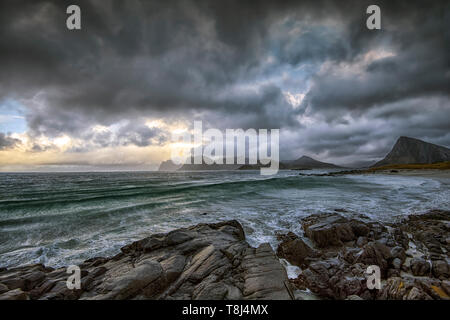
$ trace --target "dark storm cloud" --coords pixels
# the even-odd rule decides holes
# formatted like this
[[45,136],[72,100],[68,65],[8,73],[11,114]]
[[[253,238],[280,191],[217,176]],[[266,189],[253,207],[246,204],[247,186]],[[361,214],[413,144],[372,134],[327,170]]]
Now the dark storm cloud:
[[[84,113],[89,112],[94,118],[133,111],[169,112],[194,108],[203,109],[231,109],[220,99],[215,99],[228,85],[248,81],[248,77],[259,68],[269,45],[267,36],[273,22],[284,17],[295,8],[296,18],[300,19],[302,10],[307,10],[306,14],[324,18],[327,11],[318,1],[316,6],[310,2],[278,5],[271,1],[253,2],[231,1],[177,1],[166,3],[142,1],[109,1],[103,2],[79,1],[83,16],[83,31],[71,32],[65,29],[65,9],[69,2],[63,1],[9,1],[2,3],[1,58],[6,67],[2,75],[2,94],[25,93],[33,94],[38,90],[52,89],[48,96],[50,108],[62,108]],[[291,46],[289,38],[275,45],[281,45],[280,59],[296,64],[313,58],[322,60],[338,51],[343,51],[344,44],[337,48],[319,33],[309,32]],[[247,102],[232,101],[233,109],[246,112]]]
[[5,150],[11,148],[20,143],[20,140],[13,138],[3,133],[0,133],[0,150]]
[[[134,144],[140,146],[164,142],[168,135],[139,123],[139,117],[152,116],[168,119],[200,119],[215,127],[287,128],[293,132],[297,129],[311,139],[294,139],[285,143],[295,145],[302,141],[303,149],[335,156],[360,150],[368,141],[379,138],[390,142],[397,133],[429,137],[449,145],[448,128],[440,117],[417,111],[418,116],[395,104],[428,97],[439,97],[442,105],[438,112],[448,113],[449,60],[448,55],[448,6],[445,1],[376,1],[382,9],[382,30],[370,31],[365,27],[366,9],[372,1],[73,1],[31,1],[16,0],[0,2],[0,100],[10,98],[24,100],[28,109],[26,118],[32,136],[57,136],[63,133],[85,139],[98,146]],[[279,82],[273,75],[287,66],[288,73],[301,67],[313,70],[299,86],[309,89],[301,106],[295,109],[285,101],[283,83],[296,85],[294,80]],[[317,73],[324,61],[333,65],[356,63],[365,53],[382,47],[391,50],[396,54],[365,65],[362,78],[344,74]],[[297,119],[302,113],[331,123],[348,124],[345,134],[332,127],[307,134]],[[68,31],[65,27],[65,9],[70,4],[79,4],[82,10],[82,31]],[[86,128],[99,124],[108,126],[125,119],[137,124],[126,126],[114,136],[109,133],[86,134]],[[348,122],[347,114],[355,118],[371,116],[377,124],[363,129]],[[378,147],[367,153],[380,156],[388,147]],[[404,128],[409,121],[419,127]],[[388,123],[399,130],[390,130]]]
[[389,48],[394,51],[395,55],[374,61],[365,68],[363,78],[345,74],[323,74],[315,77],[313,84],[304,101],[304,107],[309,106],[312,112],[324,112],[330,120],[342,113],[349,110],[356,113],[363,112],[367,109],[380,106],[384,104],[409,98],[438,95],[449,97],[450,67],[448,31],[450,27],[450,22],[445,17],[446,5],[438,3],[432,6],[417,6],[411,5],[416,11],[409,10],[405,12],[411,13],[408,20],[386,12],[384,20],[386,37],[390,39]]
[[118,140],[121,145],[126,145],[133,144],[141,147],[148,146],[154,144],[161,144],[167,140],[167,133],[164,134],[160,129],[156,128],[148,128],[145,124],[141,124],[133,122],[121,127],[118,133]]
[[134,145],[140,147],[144,147],[152,145],[161,145],[168,141],[170,137],[170,133],[164,131],[158,128],[151,128],[146,125],[144,121],[137,119],[134,121],[127,121],[114,131],[108,129],[95,131],[96,132],[89,131],[86,133],[79,136],[85,143],[81,146],[77,145],[70,148],[67,152],[84,152],[94,150],[98,148],[123,146]]

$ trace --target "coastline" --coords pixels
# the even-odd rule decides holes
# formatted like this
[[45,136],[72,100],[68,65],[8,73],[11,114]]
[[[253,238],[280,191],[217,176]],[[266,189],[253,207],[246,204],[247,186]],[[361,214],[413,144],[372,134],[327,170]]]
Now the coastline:
[[428,178],[439,179],[450,179],[450,169],[403,169],[399,168],[399,169],[358,169],[344,170],[325,173],[315,173],[309,174],[303,173],[299,173],[300,176],[331,176],[354,175],[379,175],[402,176],[411,176]]
[[428,169],[399,169],[398,172],[392,172],[389,170],[377,172],[377,174],[395,175],[402,176],[416,176],[428,178],[441,179],[450,179],[450,170]]
[[[411,300],[422,299],[450,299],[450,244],[449,231],[450,211],[435,210],[419,215],[412,215],[397,223],[386,225],[374,221],[363,215],[354,215],[342,210],[328,213],[310,215],[300,221],[306,237],[301,237],[291,232],[277,235],[280,242],[276,251],[266,242],[254,249],[247,243],[243,227],[238,221],[233,220],[209,224],[200,224],[186,228],[177,229],[165,234],[155,234],[127,245],[117,255],[107,258],[100,257],[89,259],[79,265],[81,273],[81,285],[79,289],[68,289],[66,268],[52,269],[39,264],[0,270],[0,300],[61,299],[105,300],[116,299],[181,299],[186,300],[225,299],[229,300],[258,299],[304,300],[313,295],[321,299],[380,300],[401,299]],[[366,272],[368,267],[374,265],[380,267],[382,288],[374,289],[367,286]],[[301,271],[296,279],[288,279],[284,259]]]

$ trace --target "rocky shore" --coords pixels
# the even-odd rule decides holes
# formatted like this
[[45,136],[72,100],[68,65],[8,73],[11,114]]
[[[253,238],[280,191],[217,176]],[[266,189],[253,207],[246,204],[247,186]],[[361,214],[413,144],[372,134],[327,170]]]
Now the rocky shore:
[[[0,270],[0,300],[35,299],[229,299],[302,299],[303,293],[310,292],[323,299],[449,299],[450,291],[449,251],[450,247],[450,211],[431,211],[422,215],[412,215],[395,224],[385,225],[373,221],[362,215],[356,216],[341,210],[329,213],[312,215],[299,221],[304,231],[304,236],[291,233],[279,235],[280,243],[275,253],[269,244],[262,244],[257,248],[252,248],[246,241],[242,226],[235,220],[211,224],[202,224],[172,231],[166,234],[156,234],[123,247],[115,257],[90,259],[81,264],[81,288],[77,290],[68,289],[66,268],[53,269],[40,264]],[[369,265],[380,266],[382,284],[381,290],[367,288],[366,270]],[[302,270],[296,279],[289,279],[280,259],[284,259]]]
[[[435,210],[421,215],[412,215],[395,224],[385,225],[371,221],[364,216],[348,217],[344,211],[310,216],[300,221],[306,238],[311,241],[311,246],[293,233],[279,236],[281,241],[276,253],[291,263],[300,267],[302,271],[298,278],[291,281],[297,289],[311,291],[320,297],[330,299],[400,299],[404,300],[427,299],[441,299],[448,300],[450,295],[449,267],[450,235],[450,211]],[[369,265],[379,266],[381,273],[381,289],[368,290],[366,270]]]
[[54,269],[39,265],[35,265],[5,270],[0,270],[0,299],[5,300],[30,299],[199,299],[289,299],[293,297],[286,272],[269,244],[263,244],[256,248],[251,248],[245,240],[245,235],[241,225],[236,221],[227,221],[214,224],[200,224],[192,227],[175,230],[166,234],[156,234],[123,247],[118,255],[111,258],[96,258],[90,259],[81,264],[81,288],[77,290],[68,290],[66,283],[68,276],[65,268]]

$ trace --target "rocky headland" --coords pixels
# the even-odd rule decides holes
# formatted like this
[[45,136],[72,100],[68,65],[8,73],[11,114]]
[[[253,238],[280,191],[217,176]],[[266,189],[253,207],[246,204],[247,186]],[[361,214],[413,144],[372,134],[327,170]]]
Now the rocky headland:
[[[64,268],[53,269],[40,264],[0,270],[0,300],[12,299],[160,299],[303,299],[305,291],[323,299],[449,299],[450,292],[449,269],[450,231],[450,212],[437,210],[419,215],[411,215],[396,223],[384,225],[361,215],[350,214],[343,209],[324,214],[314,214],[299,221],[304,232],[303,236],[292,233],[278,235],[280,243],[275,253],[269,244],[262,244],[257,248],[252,247],[246,242],[243,227],[235,220],[211,224],[201,224],[187,228],[178,229],[165,234],[155,234],[126,246],[116,256],[108,258],[92,258],[79,265],[81,272],[81,288],[73,290],[67,288],[66,281],[69,275]],[[367,288],[366,270],[369,265],[378,265],[381,271],[382,286],[381,290]],[[299,277],[289,280],[281,258],[301,269]]]
[[399,137],[392,149],[385,157],[385,158],[374,164],[373,167],[378,167],[397,164],[430,164],[450,161],[450,149],[414,138],[402,136],[403,137]]

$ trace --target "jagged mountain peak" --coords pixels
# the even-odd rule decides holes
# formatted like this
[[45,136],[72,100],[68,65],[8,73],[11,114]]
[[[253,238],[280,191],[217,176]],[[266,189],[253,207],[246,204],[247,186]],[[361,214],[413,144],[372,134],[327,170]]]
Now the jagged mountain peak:
[[373,165],[373,167],[395,164],[428,164],[440,162],[450,161],[450,149],[445,147],[423,141],[418,139],[405,136],[399,137],[391,150],[384,159]]

